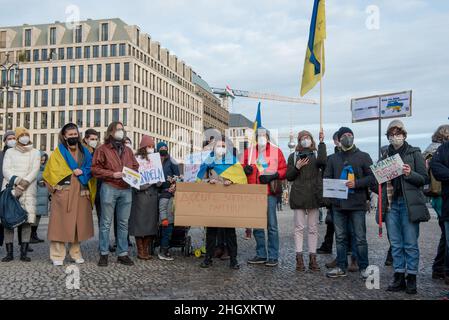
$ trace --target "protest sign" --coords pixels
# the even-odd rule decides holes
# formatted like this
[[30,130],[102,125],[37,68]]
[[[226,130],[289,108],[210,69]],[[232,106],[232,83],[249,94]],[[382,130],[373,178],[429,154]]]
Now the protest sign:
[[185,158],[184,165],[184,172],[183,176],[184,178],[184,182],[196,182],[197,176],[200,169],[201,165],[206,158],[210,155],[210,151],[206,152],[204,152],[194,153],[189,155]]
[[161,160],[159,152],[153,154],[149,154],[146,161],[139,161],[139,172],[141,177],[140,180],[140,185],[150,184],[154,184],[160,182],[165,182],[165,180]]
[[403,175],[403,166],[404,164],[399,154],[393,156],[372,165],[371,168],[378,183],[381,184],[394,179],[402,175]]
[[347,199],[348,197],[348,188],[345,184],[349,181],[347,180],[333,179],[323,179],[323,197],[326,198]]
[[137,172],[129,168],[125,167],[123,167],[123,172],[122,170],[123,175],[122,179],[132,187],[136,189],[140,189],[140,176],[139,172]]

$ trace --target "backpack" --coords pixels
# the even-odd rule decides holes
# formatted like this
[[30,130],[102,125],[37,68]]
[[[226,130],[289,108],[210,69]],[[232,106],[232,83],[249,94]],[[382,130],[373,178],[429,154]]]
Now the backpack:
[[14,181],[17,177],[13,175],[3,191],[0,192],[0,219],[3,226],[8,229],[13,229],[16,227],[21,225],[27,221],[28,217],[27,211],[23,209],[19,201],[12,193]]
[[[430,179],[430,180],[429,184],[425,185],[423,190],[424,194],[428,197],[440,197],[442,193],[442,185],[440,181],[436,180],[436,179],[433,174],[431,169],[429,167],[428,171]],[[427,158],[429,162],[432,158],[432,155]]]

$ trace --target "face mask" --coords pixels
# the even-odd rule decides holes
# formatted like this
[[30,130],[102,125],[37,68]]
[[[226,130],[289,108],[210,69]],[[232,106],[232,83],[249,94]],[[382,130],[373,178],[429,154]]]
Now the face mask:
[[348,149],[350,149],[353,145],[354,141],[354,137],[347,136],[343,136],[340,141],[343,148]]
[[304,148],[310,148],[312,144],[312,141],[309,139],[305,139],[301,140],[301,146]]
[[147,154],[153,154],[154,152],[154,148],[147,148],[146,151],[147,149]]
[[28,136],[23,136],[19,138],[19,142],[23,145],[28,145],[30,141],[30,137]]
[[161,150],[159,151],[160,155],[160,156],[164,157],[168,155],[168,150]]
[[403,146],[405,140],[404,136],[400,135],[402,136],[395,137],[391,137],[389,140],[390,144],[394,146],[392,147],[399,148]]
[[76,146],[78,144],[79,140],[79,138],[77,137],[69,137],[71,138],[67,138],[67,142],[69,146]]
[[119,141],[123,140],[124,136],[124,132],[123,130],[119,130],[115,132],[114,137],[115,139]]
[[99,142],[95,140],[91,140],[91,142],[90,140],[88,144],[91,148],[95,149],[97,147],[98,143]]
[[9,140],[7,143],[7,147],[10,148],[14,148],[16,145],[16,140]]
[[226,149],[223,147],[217,147],[215,150],[215,152],[216,156],[221,157],[226,153]]
[[267,144],[267,139],[264,137],[260,137],[258,141],[258,144],[263,147],[264,146],[268,145]]

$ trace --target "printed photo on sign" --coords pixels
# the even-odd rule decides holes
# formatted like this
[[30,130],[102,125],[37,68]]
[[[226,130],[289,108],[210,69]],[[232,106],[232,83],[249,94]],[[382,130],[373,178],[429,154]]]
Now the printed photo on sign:
[[140,188],[140,176],[139,172],[137,172],[129,168],[125,167],[124,166],[122,173],[124,174],[123,175],[122,179],[132,187],[139,190]]

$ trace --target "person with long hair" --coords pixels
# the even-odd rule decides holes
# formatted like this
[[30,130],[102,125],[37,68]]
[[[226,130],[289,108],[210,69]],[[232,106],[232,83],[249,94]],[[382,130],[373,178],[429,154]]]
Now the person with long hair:
[[52,154],[43,172],[43,178],[46,183],[52,197],[48,230],[48,239],[50,243],[50,258],[55,266],[63,266],[66,255],[66,243],[69,243],[69,254],[72,260],[78,264],[84,263],[81,251],[80,242],[88,240],[94,236],[94,231],[92,211],[96,193],[96,182],[91,173],[92,156],[87,148],[82,145],[78,127],[72,123],[68,123],[61,130],[59,134],[59,145]]

